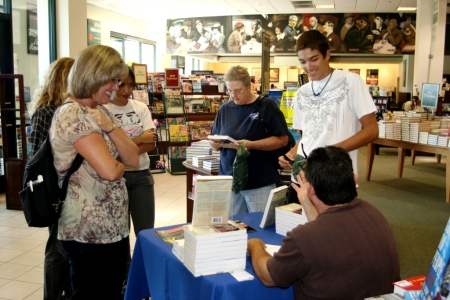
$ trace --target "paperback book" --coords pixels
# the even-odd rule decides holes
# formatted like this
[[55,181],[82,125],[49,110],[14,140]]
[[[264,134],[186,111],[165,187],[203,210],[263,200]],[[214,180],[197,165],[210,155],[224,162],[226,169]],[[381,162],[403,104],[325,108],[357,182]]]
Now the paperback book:
[[271,190],[268,198],[262,219],[260,225],[261,228],[265,228],[275,223],[275,208],[282,205],[286,205],[286,194],[289,186],[284,185]]
[[208,135],[207,139],[208,138],[210,140],[219,141],[225,143],[237,143],[237,141],[231,137],[227,135]]

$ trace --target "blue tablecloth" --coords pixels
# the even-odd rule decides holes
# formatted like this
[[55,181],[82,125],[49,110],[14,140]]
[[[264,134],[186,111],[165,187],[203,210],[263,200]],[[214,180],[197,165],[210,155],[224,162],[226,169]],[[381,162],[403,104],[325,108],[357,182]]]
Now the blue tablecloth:
[[[141,231],[138,236],[134,250],[126,291],[125,299],[130,300],[142,299],[151,296],[153,300],[169,299],[176,300],[213,300],[233,300],[250,299],[273,300],[294,299],[292,286],[286,289],[264,286],[254,273],[250,257],[247,256],[246,271],[255,276],[253,280],[239,282],[229,273],[195,277],[191,273],[172,252],[172,245],[166,243],[156,235],[154,231],[176,227],[180,225]],[[274,226],[264,229],[259,228],[259,224],[263,213],[251,213],[236,216],[232,219],[239,219],[258,231],[248,234],[248,238],[260,238],[269,244],[281,245],[283,236],[276,234]]]

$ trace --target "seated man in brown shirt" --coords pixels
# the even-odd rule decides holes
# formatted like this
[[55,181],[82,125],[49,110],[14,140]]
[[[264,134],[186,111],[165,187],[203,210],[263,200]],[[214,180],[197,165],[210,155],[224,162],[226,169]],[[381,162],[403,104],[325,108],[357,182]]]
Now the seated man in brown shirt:
[[286,287],[293,284],[295,299],[360,299],[381,294],[391,293],[393,289],[392,282],[399,280],[399,262],[395,239],[389,224],[379,210],[367,202],[357,198],[352,162],[347,152],[340,148],[332,146],[314,149],[307,158],[305,169],[297,177],[301,187],[294,187],[308,219],[307,223],[298,226],[288,233],[279,251],[272,257],[265,250],[265,243],[259,239],[249,239],[248,246],[254,270],[264,285]]

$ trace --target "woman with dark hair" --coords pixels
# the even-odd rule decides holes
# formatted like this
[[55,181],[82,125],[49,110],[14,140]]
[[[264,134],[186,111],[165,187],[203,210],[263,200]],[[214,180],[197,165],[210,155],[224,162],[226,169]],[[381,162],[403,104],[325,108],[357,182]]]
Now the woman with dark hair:
[[78,152],[84,159],[82,164],[69,180],[67,195],[62,206],[62,212],[58,222],[58,238],[66,254],[69,258],[73,294],[71,299],[122,299],[121,291],[129,247],[128,206],[128,197],[123,176],[126,167],[137,167],[139,163],[139,149],[120,127],[120,123],[108,109],[104,107],[114,96],[123,78],[128,75],[128,68],[117,51],[110,47],[102,45],[95,45],[82,50],[77,56],[69,74],[68,87],[69,97],[66,105],[62,105],[55,113],[49,133],[50,140],[54,156],[54,162],[60,184]]
[[[155,149],[156,135],[151,113],[146,105],[142,102],[130,99],[135,85],[135,76],[130,67],[128,75],[122,79],[122,82],[112,101],[107,106],[121,123],[122,128],[126,134],[139,148],[139,164],[138,168],[126,167],[124,175],[129,199],[129,209],[133,223],[134,230],[136,237],[141,230],[154,228],[155,212],[154,180],[149,170],[150,161],[147,152]],[[130,260],[131,262],[130,252],[128,252],[128,261],[125,279],[127,278]]]

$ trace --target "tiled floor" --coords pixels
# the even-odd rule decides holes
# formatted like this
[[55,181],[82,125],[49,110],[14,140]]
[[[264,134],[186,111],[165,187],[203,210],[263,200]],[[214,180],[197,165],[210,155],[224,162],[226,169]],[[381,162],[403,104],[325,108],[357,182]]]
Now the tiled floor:
[[[0,300],[9,299],[43,300],[43,268],[45,244],[48,236],[47,228],[32,228],[27,226],[22,211],[10,210],[6,209],[5,195],[0,196]],[[153,175],[155,180],[156,208],[156,218],[155,227],[159,227],[186,222],[186,205],[185,201],[186,187],[186,175],[178,175],[174,176],[167,172]],[[132,230],[130,237],[132,251],[136,239]]]

